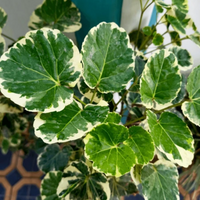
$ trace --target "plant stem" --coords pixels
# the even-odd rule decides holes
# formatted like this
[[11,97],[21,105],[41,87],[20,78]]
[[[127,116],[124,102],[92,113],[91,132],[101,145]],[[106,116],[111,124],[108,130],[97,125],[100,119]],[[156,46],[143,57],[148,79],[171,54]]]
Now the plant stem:
[[138,76],[135,80],[135,82],[130,86],[128,90],[126,90],[126,91],[122,96],[120,99],[115,105],[113,109],[114,112],[121,101],[122,101],[132,87],[134,87],[138,82]]
[[139,121],[141,121],[147,117],[145,115],[132,121],[130,121],[124,124],[126,125],[123,126],[127,126]]
[[[143,16],[144,12],[147,8],[146,8],[149,1],[150,0],[147,0],[146,4],[145,5],[143,9],[143,7],[142,0],[140,0],[141,13],[139,21],[138,27],[137,31],[138,30],[137,34],[136,39],[134,50],[136,50],[136,46],[138,41],[140,30]],[[149,8],[149,5],[148,6]]]
[[5,37],[6,37],[6,38],[11,40],[11,41],[15,42],[17,41],[12,38],[2,33],[0,34]]
[[96,86],[93,93],[90,103],[92,103],[94,99],[95,95],[97,91],[97,86]]
[[[164,45],[161,47],[165,47],[169,45],[175,43],[173,42],[181,41],[187,39],[188,39],[187,35],[186,37],[179,39],[176,41],[171,42]],[[146,53],[143,54],[145,55],[151,53],[161,48],[159,47],[155,49]]]
[[77,100],[82,104],[85,106],[87,104],[85,103],[81,100],[75,95],[73,97]]

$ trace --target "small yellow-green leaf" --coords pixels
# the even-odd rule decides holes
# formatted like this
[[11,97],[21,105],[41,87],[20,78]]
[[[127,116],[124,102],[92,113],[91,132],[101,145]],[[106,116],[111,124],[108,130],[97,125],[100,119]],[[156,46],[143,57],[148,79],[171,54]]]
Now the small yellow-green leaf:
[[163,36],[160,34],[156,33],[153,38],[153,41],[152,41],[154,45],[158,46],[163,44],[163,40],[164,40]]

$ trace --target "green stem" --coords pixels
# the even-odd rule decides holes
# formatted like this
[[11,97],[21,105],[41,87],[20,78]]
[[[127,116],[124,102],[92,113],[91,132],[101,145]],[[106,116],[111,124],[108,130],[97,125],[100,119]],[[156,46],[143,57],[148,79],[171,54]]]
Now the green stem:
[[[165,47],[169,45],[175,43],[173,42],[182,41],[189,38],[187,36],[185,37],[172,42],[166,44],[161,47]],[[151,53],[161,48],[159,47],[155,49],[146,53],[143,54],[145,55]]]
[[150,0],[147,0],[146,4],[145,5],[143,9],[142,0],[140,0],[141,13],[139,21],[138,27],[137,31],[138,30],[137,34],[136,39],[134,50],[136,50],[136,46],[138,41],[140,30],[143,16],[144,12],[146,9],[147,5],[149,1]]
[[0,34],[5,37],[6,37],[6,38],[11,40],[11,41],[15,42],[17,41],[12,38],[2,33]]
[[93,93],[90,103],[92,103],[94,99],[95,95],[97,91],[97,86],[96,86]]
[[147,117],[145,115],[132,121],[130,121],[124,124],[124,126],[127,126],[139,121],[141,121]]
[[85,106],[87,104],[85,103],[81,100],[75,95],[73,97],[77,100],[82,104]]
[[114,112],[121,101],[122,101],[132,87],[134,87],[138,82],[138,78],[139,80],[138,76],[135,80],[135,82],[130,86],[128,90],[126,90],[126,91],[122,96],[120,99],[115,105],[113,109]]

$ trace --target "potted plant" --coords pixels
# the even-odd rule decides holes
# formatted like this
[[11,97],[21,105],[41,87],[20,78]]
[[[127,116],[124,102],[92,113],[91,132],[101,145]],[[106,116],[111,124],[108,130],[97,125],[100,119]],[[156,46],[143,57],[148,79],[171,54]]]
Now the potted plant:
[[[166,199],[175,200],[179,199],[177,166],[187,167],[192,164],[194,156],[198,127],[200,126],[199,105],[200,66],[193,69],[188,78],[181,74],[181,70],[185,71],[192,68],[192,59],[188,51],[180,47],[182,39],[190,39],[200,46],[200,36],[193,21],[187,14],[188,10],[187,1],[181,2],[173,0],[171,6],[159,0],[147,1],[144,5],[141,0],[141,14],[138,29],[132,31],[129,36],[125,30],[114,23],[102,22],[90,30],[84,40],[80,51],[62,32],[71,31],[76,31],[81,27],[79,11],[71,1],[67,0],[52,1],[46,0],[32,14],[29,26],[32,30],[22,38],[15,42],[13,46],[3,53],[0,60],[0,86],[2,95],[0,101],[4,105],[2,113],[2,134],[1,139],[2,151],[6,152],[10,148],[15,149],[24,148],[22,144],[26,142],[26,149],[43,146],[38,158],[38,165],[41,170],[46,173],[41,185],[41,199],[115,199],[134,192],[138,189],[145,199]],[[162,13],[162,17],[154,26],[141,28],[142,15],[151,4],[156,6],[157,12]],[[23,119],[34,115],[34,135],[30,140],[28,132],[24,132],[27,123],[31,126],[32,121]],[[157,32],[157,26],[160,22],[166,24],[167,30],[163,35]],[[163,45],[164,34],[170,34],[172,46],[168,47]],[[1,29],[5,23],[6,19],[5,12],[1,9]],[[123,125],[120,121],[126,110],[129,114]],[[145,53],[148,48],[152,43],[157,46],[153,51]],[[190,35],[185,34],[188,27],[192,28],[194,33]],[[121,96],[117,102],[113,97],[114,92]],[[116,111],[121,104],[121,111]],[[3,41],[0,46],[5,46]],[[149,53],[149,59],[145,56]],[[12,122],[9,127],[8,122]]]

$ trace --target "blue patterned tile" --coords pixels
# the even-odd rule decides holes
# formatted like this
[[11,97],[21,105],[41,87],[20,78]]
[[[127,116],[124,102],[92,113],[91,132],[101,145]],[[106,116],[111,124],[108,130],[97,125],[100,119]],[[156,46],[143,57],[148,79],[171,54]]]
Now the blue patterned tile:
[[21,176],[17,170],[18,169],[15,169],[11,171],[6,177],[6,178],[12,186],[16,184],[21,178]]
[[0,195],[5,195],[5,189],[3,185],[1,183],[0,185]]
[[28,196],[29,195],[30,185],[23,185],[18,191],[17,195],[20,196]]
[[7,154],[2,154],[1,149],[0,151],[0,162],[1,160],[0,170],[4,170],[5,169],[10,165],[12,156],[12,154],[10,150]]
[[23,166],[26,170],[27,171],[39,171],[38,167],[37,166],[37,155],[34,151],[30,151],[28,155],[24,158],[23,162]]
[[18,196],[16,200],[28,200],[28,197]]
[[31,185],[30,187],[30,191],[29,196],[34,197],[36,197],[40,195],[40,193],[39,188],[35,185]]
[[197,200],[200,200],[200,194],[197,198]]
[[0,195],[0,200],[4,200],[4,195]]
[[180,200],[184,200],[184,198],[180,192]]

